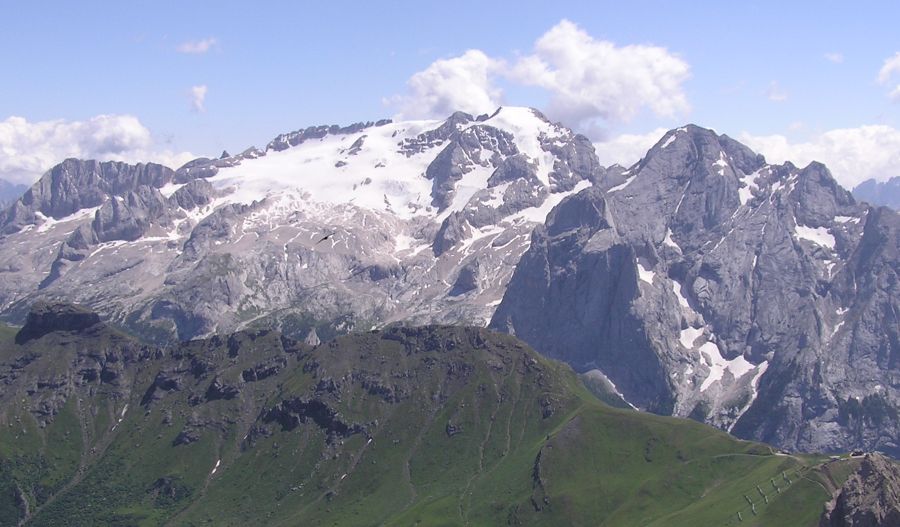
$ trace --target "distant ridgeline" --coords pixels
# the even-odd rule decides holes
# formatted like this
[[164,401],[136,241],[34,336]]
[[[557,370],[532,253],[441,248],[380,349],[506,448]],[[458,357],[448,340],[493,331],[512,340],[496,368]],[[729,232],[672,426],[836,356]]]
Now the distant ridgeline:
[[751,525],[782,526],[855,525],[874,511],[891,522],[896,517],[897,467],[878,455],[861,458],[787,455],[695,422],[609,407],[588,393],[569,366],[544,358],[513,337],[481,328],[441,326],[399,327],[346,335],[313,347],[271,331],[246,331],[159,348],[143,343],[101,322],[94,313],[71,305],[41,304],[32,309],[22,330],[0,329],[0,524],[7,525],[434,525],[635,525],[648,526]]
[[900,210],[900,176],[896,176],[880,183],[872,178],[860,184],[853,189],[853,194],[856,199],[867,202],[874,205],[888,206],[895,210]]

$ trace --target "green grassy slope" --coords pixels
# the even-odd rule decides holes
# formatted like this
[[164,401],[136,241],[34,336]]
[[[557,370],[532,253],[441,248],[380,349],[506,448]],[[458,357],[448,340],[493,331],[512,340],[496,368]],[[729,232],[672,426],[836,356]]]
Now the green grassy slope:
[[[349,335],[311,349],[272,332],[245,333],[190,343],[162,351],[145,348],[106,330],[83,334],[51,334],[21,346],[11,344],[11,333],[0,331],[0,379],[11,387],[0,394],[0,488],[0,524],[55,525],[648,525],[656,526],[737,525],[816,525],[824,503],[853,469],[851,460],[822,465],[821,459],[776,455],[766,446],[742,441],[699,423],[613,408],[595,398],[567,366],[542,358],[512,337],[474,328],[428,327]],[[118,368],[116,376],[83,374],[91,364],[99,370]],[[35,410],[49,399],[57,412],[48,418]],[[133,347],[109,365],[109,351],[127,345]]]

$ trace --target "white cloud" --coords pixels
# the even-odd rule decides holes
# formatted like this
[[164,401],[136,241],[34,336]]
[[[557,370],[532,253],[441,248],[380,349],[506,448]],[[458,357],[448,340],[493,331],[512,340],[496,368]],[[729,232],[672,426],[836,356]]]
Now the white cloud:
[[870,178],[882,181],[900,174],[900,130],[886,125],[867,125],[862,127],[830,130],[805,142],[792,142],[786,137],[782,135],[756,136],[746,133],[741,134],[740,140],[756,151],[763,154],[769,162],[780,163],[788,160],[799,166],[804,166],[814,160],[826,164],[834,176],[844,187],[849,189]]
[[771,81],[771,82],[765,92],[766,97],[771,101],[776,102],[783,102],[787,100],[788,96],[787,92],[783,89],[777,81]]
[[474,114],[492,112],[500,103],[502,91],[492,84],[491,78],[502,66],[501,62],[491,58],[479,50],[470,50],[455,58],[437,60],[424,70],[413,75],[407,82],[408,94],[384,101],[399,106],[399,118],[418,118],[445,117],[458,110]]
[[205,112],[205,101],[208,89],[207,85],[197,85],[190,88],[191,106],[192,110],[199,113]]
[[443,117],[458,109],[476,114],[493,111],[500,103],[503,94],[495,82],[500,81],[545,89],[550,96],[550,105],[545,110],[552,118],[581,129],[598,129],[597,120],[621,122],[630,120],[645,108],[660,116],[669,116],[688,111],[689,107],[682,85],[689,75],[689,65],[663,47],[644,45],[618,46],[608,41],[596,40],[572,22],[563,20],[538,39],[531,54],[520,58],[509,66],[505,60],[490,57],[480,50],[470,50],[458,57],[438,60],[409,79],[407,94],[384,100],[400,108],[398,118]]
[[600,162],[603,166],[618,164],[628,167],[640,160],[647,152],[653,146],[663,137],[667,130],[663,128],[658,128],[645,134],[623,134],[608,140],[594,143],[594,147]]
[[894,101],[900,101],[900,84],[898,84],[891,92],[889,95],[889,98]]
[[829,52],[831,53],[826,53],[822,56],[831,63],[840,64],[844,62],[844,57],[842,53],[836,52]]
[[[881,84],[887,84],[895,73],[900,73],[900,52],[898,52],[892,57],[887,58],[879,71],[878,78],[878,82]],[[900,84],[897,84],[894,88],[888,95],[891,100],[896,101],[900,101]]]
[[214,37],[210,37],[205,39],[194,41],[188,41],[177,46],[176,50],[181,53],[190,54],[204,54],[206,53],[218,45],[218,40]]
[[879,71],[878,78],[879,83],[883,84],[887,83],[893,74],[900,71],[900,52],[898,52],[892,57],[887,58]]
[[642,45],[617,46],[612,42],[595,39],[569,20],[563,20],[542,36],[535,44],[534,53],[519,60],[510,73],[512,79],[523,84],[542,87],[552,95],[547,113],[574,126],[580,126],[597,119],[616,121],[628,121],[645,107],[660,116],[672,116],[690,109],[681,85],[689,76],[689,64],[662,47]]
[[0,123],[0,177],[16,183],[31,184],[52,166],[69,157],[105,160],[119,160],[131,162],[158,162],[174,168],[195,157],[187,152],[176,153],[168,149],[158,149],[150,131],[135,117],[128,115],[100,115],[85,121],[71,121],[59,120],[30,122],[21,117],[10,117]]

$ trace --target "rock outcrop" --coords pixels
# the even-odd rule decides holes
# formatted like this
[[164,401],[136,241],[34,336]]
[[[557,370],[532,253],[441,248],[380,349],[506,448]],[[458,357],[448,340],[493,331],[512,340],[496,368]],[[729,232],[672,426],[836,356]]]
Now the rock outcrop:
[[895,462],[877,453],[870,453],[865,456],[858,471],[849,477],[835,497],[827,506],[819,527],[891,527],[900,525],[900,469]]

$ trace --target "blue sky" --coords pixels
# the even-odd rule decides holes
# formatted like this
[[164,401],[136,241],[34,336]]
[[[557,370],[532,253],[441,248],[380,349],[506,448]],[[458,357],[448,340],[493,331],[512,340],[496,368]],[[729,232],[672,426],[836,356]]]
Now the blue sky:
[[[211,155],[263,144],[279,133],[315,124],[352,122],[394,116],[421,117],[462,101],[452,98],[437,105],[420,103],[408,85],[409,78],[435,64],[477,49],[489,62],[490,103],[534,106],[592,136],[604,161],[630,162],[663,129],[693,122],[746,141],[772,158],[834,156],[835,143],[843,145],[842,159],[826,159],[847,183],[868,175],[887,178],[899,159],[900,147],[900,97],[889,96],[900,83],[900,64],[879,81],[879,73],[900,49],[895,22],[900,19],[900,4],[889,2],[609,2],[290,2],[181,2],[7,3],[0,40],[0,58],[6,70],[0,89],[0,178],[32,180],[56,156],[73,154],[180,161],[190,154]],[[639,76],[630,84],[616,80],[634,73],[627,62],[609,65],[597,54],[586,66],[591,85],[620,82],[619,91],[606,92],[574,82],[564,86],[535,83],[518,68],[529,56],[549,60],[535,44],[565,19],[593,46],[611,45],[613,57],[632,46],[659,52],[670,65],[686,67],[654,96],[655,80]],[[583,104],[569,104],[564,100],[572,90],[580,90]],[[664,99],[683,100],[666,113],[657,106]],[[624,96],[633,111],[613,111]],[[96,120],[97,116],[127,116],[129,120]],[[552,64],[559,76],[564,65]],[[873,165],[855,169],[863,161]]]

